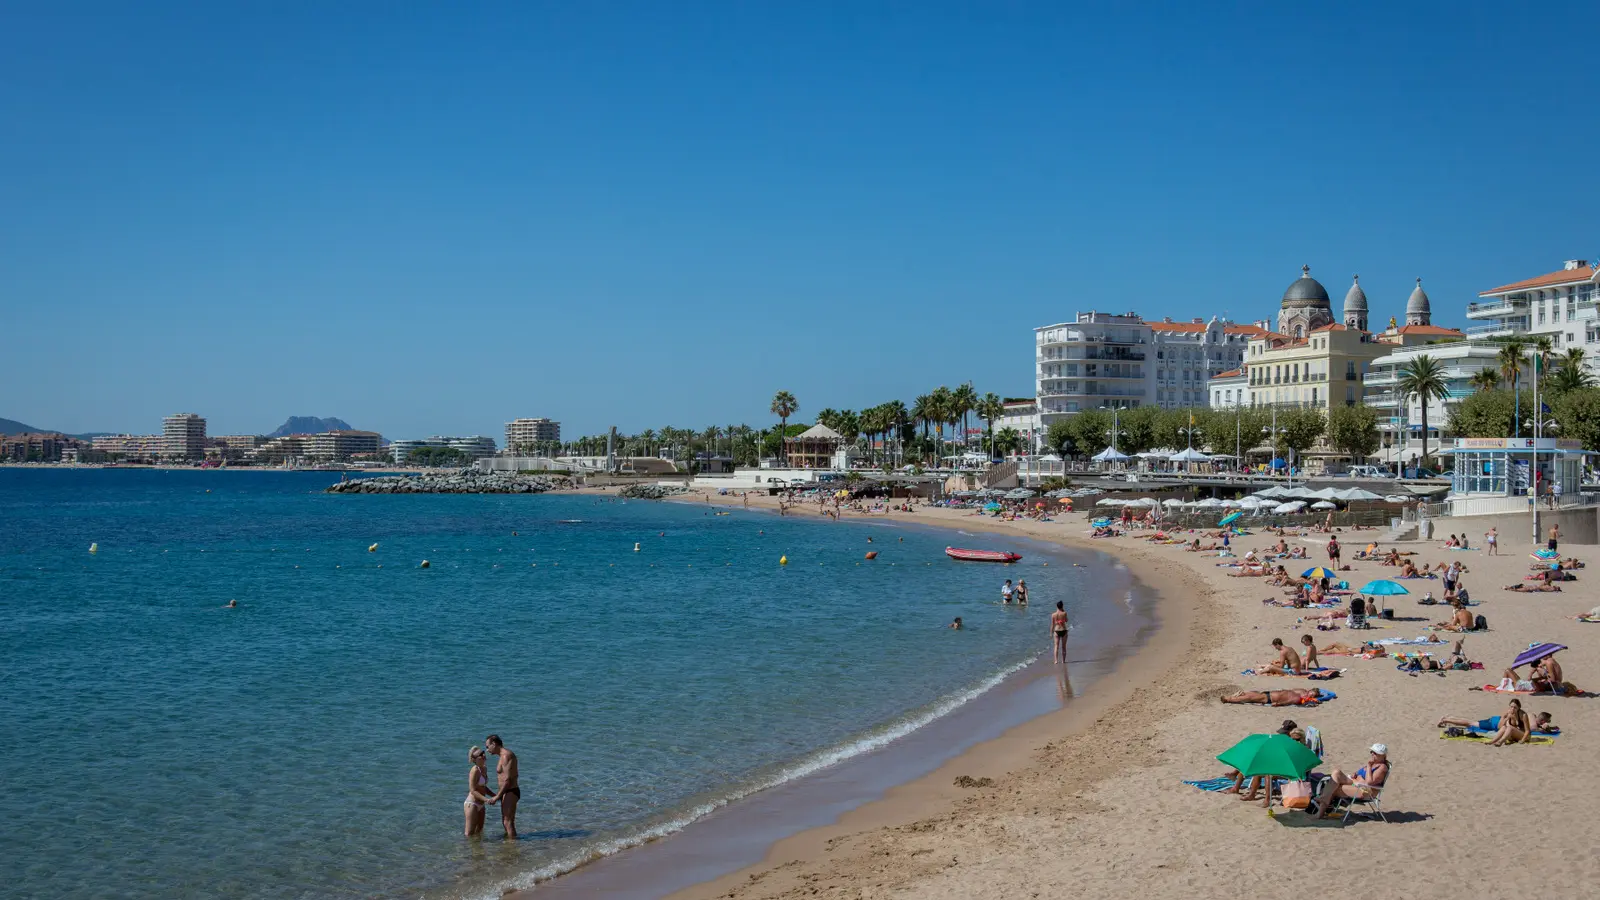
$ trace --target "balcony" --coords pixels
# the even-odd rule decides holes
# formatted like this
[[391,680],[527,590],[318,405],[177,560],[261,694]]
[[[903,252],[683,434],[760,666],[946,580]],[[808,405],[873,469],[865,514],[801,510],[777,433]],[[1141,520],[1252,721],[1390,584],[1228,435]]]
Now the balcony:
[[1463,333],[1468,337],[1487,337],[1508,336],[1519,331],[1525,331],[1528,326],[1527,320],[1512,321],[1508,320],[1487,325],[1475,326],[1464,329]]
[[1142,361],[1146,359],[1146,353],[1141,351],[1112,350],[1108,352],[1096,349],[1085,350],[1084,359],[1095,360],[1122,361]]
[[1466,314],[1469,319],[1503,317],[1526,314],[1529,303],[1526,299],[1513,300],[1505,298],[1496,299],[1469,303]]

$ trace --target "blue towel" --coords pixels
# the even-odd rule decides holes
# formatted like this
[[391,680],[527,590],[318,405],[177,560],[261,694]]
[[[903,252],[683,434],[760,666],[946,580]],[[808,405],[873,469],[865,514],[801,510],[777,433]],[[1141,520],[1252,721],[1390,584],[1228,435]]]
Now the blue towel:
[[1233,787],[1234,778],[1224,776],[1210,779],[1195,781],[1184,781],[1183,783],[1204,791],[1217,792]]

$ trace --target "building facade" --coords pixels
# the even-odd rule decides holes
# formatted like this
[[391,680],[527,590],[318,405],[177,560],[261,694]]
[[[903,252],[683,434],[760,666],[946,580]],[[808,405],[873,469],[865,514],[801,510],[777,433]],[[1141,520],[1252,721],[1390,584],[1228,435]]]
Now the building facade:
[[60,462],[67,450],[78,446],[81,442],[60,433],[25,432],[11,435],[0,435],[0,460],[15,462]]
[[846,442],[841,434],[819,423],[796,436],[785,438],[785,460],[789,468],[800,469],[821,469],[848,468]]
[[561,439],[560,423],[547,418],[518,418],[505,425],[505,445],[508,452],[522,452],[550,443],[559,443]]
[[994,429],[997,434],[1005,428],[1011,428],[1023,437],[1022,451],[1028,453],[1037,453],[1045,449],[1045,429],[1041,422],[1037,400],[1032,398],[1007,398],[1003,401],[1005,413],[994,422]]
[[306,458],[322,461],[343,461],[359,456],[374,456],[380,453],[381,437],[377,432],[357,430],[337,430],[304,436],[303,454]]
[[177,460],[197,460],[204,458],[206,446],[206,419],[194,413],[180,413],[165,417],[163,421],[164,457]]
[[96,451],[105,452],[110,458],[134,461],[152,461],[165,455],[168,444],[165,435],[136,435],[125,434],[97,436],[91,440],[91,448]]
[[397,463],[404,463],[413,450],[424,447],[441,447],[459,450],[475,460],[495,455],[497,449],[494,439],[479,435],[461,437],[449,436],[432,436],[422,439],[409,439],[392,441],[389,446],[391,457]]
[[1364,403],[1378,411],[1383,447],[1379,454],[1384,461],[1411,460],[1421,453],[1423,406],[1415,395],[1401,396],[1397,386],[1403,371],[1419,357],[1427,355],[1440,364],[1447,383],[1447,397],[1429,401],[1426,408],[1430,449],[1437,449],[1448,435],[1449,413],[1465,398],[1476,391],[1471,378],[1484,369],[1498,370],[1499,343],[1488,341],[1457,340],[1450,342],[1398,347],[1388,355],[1372,362],[1365,383]]
[[1557,349],[1583,348],[1589,351],[1585,366],[1595,373],[1600,368],[1600,317],[1596,314],[1600,299],[1600,268],[1583,259],[1569,259],[1556,271],[1493,288],[1479,294],[1479,300],[1468,305],[1467,319],[1482,323],[1466,328],[1466,335],[1476,338],[1505,337],[1521,334],[1534,338],[1548,335]]

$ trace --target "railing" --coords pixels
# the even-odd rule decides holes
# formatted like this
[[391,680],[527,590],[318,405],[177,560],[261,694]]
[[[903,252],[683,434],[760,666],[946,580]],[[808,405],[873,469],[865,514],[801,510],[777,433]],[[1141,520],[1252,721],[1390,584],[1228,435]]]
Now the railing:
[[1469,303],[1466,314],[1470,317],[1476,314],[1515,313],[1527,308],[1529,301],[1525,300],[1511,300],[1503,298],[1495,300]]
[[1495,324],[1465,328],[1463,333],[1469,337],[1496,335],[1515,331],[1520,328],[1525,330],[1528,323],[1515,324],[1507,322],[1502,322]]

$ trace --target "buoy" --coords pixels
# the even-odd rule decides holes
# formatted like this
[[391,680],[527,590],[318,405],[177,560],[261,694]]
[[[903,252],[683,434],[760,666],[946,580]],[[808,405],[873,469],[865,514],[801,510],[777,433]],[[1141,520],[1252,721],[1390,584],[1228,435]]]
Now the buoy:
[[877,551],[870,551],[865,554],[865,560],[872,560],[876,559],[878,555]]
[[98,553],[98,546],[97,542],[90,544],[88,552],[93,553]]
[[641,552],[641,544],[638,542],[636,542],[633,547],[634,552]]
[[429,561],[425,559],[420,563],[419,568],[430,568],[431,565]]
[[787,555],[782,555],[779,562],[780,566],[785,566],[788,564]]
[[379,544],[378,543],[374,543],[368,547],[368,552],[375,552],[378,548]]

